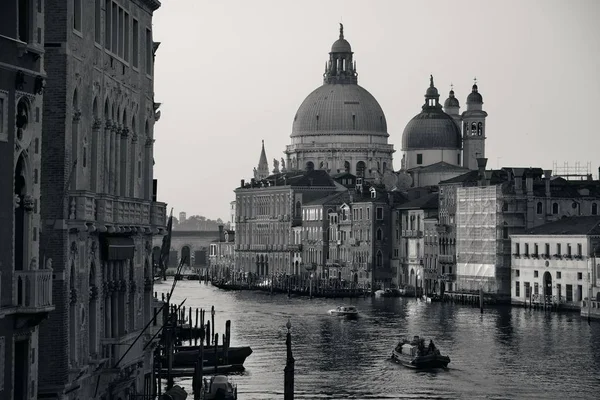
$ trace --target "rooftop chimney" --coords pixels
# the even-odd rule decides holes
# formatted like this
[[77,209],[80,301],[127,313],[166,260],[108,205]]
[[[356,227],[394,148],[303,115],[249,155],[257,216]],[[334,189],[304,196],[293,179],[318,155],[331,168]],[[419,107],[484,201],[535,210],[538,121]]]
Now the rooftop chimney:
[[527,175],[526,178],[526,192],[527,196],[533,196],[533,177],[529,175]]
[[224,227],[223,225],[219,225],[218,227],[219,233],[219,242],[224,242]]
[[551,197],[550,182],[552,171],[553,170],[544,170],[545,191],[545,195],[547,198]]
[[485,186],[485,170],[487,163],[487,158],[477,158],[478,171],[478,176],[479,186]]
[[243,188],[245,184],[245,180],[243,179],[241,179],[241,187]]

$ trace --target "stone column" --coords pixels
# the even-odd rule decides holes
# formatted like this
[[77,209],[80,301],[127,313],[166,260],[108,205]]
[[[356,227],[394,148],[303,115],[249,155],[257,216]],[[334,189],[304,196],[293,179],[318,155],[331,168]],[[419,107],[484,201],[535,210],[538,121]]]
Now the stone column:
[[132,136],[129,152],[129,180],[128,197],[136,197],[136,186],[137,182],[136,180],[137,174],[136,169],[137,171],[137,166],[136,157],[137,149],[138,135],[134,132]]
[[80,181],[81,173],[83,164],[83,160],[79,158],[79,124],[81,117],[81,111],[76,109],[73,113],[72,126],[72,138],[71,149],[71,168],[76,159],[77,161],[77,165],[74,169],[73,175],[71,179],[71,190],[77,190],[81,182]]
[[106,194],[110,193],[110,185],[109,187],[110,179],[110,168],[111,150],[112,124],[110,120],[107,120],[105,127],[103,140],[104,146],[103,168],[102,187],[102,192],[106,193]]
[[132,183],[128,182],[127,178],[129,169],[127,164],[134,163],[134,160],[129,160],[128,153],[128,143],[129,129],[126,127],[124,127],[121,132],[121,140],[120,163],[120,190],[119,194],[126,197],[129,195],[128,186]]
[[114,194],[118,196],[121,195],[120,188],[120,183],[121,179],[120,175],[121,145],[121,138],[122,128],[116,128],[115,137],[115,149],[114,172]]
[[115,162],[116,148],[115,144],[116,138],[116,132],[118,128],[116,124],[111,125],[110,140],[110,148],[109,171],[109,175],[108,194],[115,194],[115,187],[114,183],[115,179]]
[[92,148],[91,161],[90,188],[92,192],[96,192],[100,191],[99,166],[101,162],[102,147],[100,134],[101,122],[99,119],[94,119],[92,126],[92,137],[91,150]]
[[154,139],[148,136],[145,141],[144,156],[143,162],[141,167],[142,169],[142,178],[143,180],[140,194],[144,199],[148,200],[152,200],[153,180],[153,147]]

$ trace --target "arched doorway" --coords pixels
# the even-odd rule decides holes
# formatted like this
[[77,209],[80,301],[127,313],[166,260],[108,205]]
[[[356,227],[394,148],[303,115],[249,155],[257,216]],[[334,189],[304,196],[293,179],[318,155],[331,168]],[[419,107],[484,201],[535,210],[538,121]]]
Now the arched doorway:
[[313,171],[314,169],[314,163],[312,161],[308,161],[306,164],[306,171]]
[[552,279],[550,271],[546,271],[543,276],[544,292],[544,296],[552,296]]
[[416,279],[414,269],[411,269],[410,274],[409,285],[415,286],[416,288]]
[[183,265],[186,266],[190,266],[190,255],[191,251],[189,246],[185,245],[187,246],[183,246],[181,252],[181,260],[183,261]]

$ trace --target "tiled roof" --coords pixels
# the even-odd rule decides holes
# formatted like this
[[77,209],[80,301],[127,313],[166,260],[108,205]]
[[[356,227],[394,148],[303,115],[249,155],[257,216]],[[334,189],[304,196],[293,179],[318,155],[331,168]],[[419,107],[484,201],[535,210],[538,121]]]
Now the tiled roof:
[[338,192],[333,194],[327,195],[317,199],[309,201],[304,203],[303,206],[327,205],[337,205],[342,204],[345,202],[349,202],[349,194],[346,190],[345,192]]
[[426,195],[416,199],[400,205],[395,208],[400,209],[438,209],[438,193],[433,193]]
[[420,166],[412,168],[408,171],[418,171],[419,173],[426,172],[434,172],[457,171],[462,171],[467,172],[470,170],[467,168],[455,165],[442,161],[434,164],[424,166]]
[[[568,181],[561,178],[556,179],[551,179],[550,184],[551,198],[580,198],[584,197],[591,198],[600,198],[600,181]],[[544,197],[545,195],[546,185],[544,181],[538,181],[534,183],[533,191],[535,197]]]
[[600,216],[583,216],[579,217],[568,217],[533,228],[527,231],[526,234],[535,235],[600,235]]
[[[473,170],[466,173],[450,179],[439,182],[440,185],[447,184],[454,184],[461,183],[465,185],[472,184],[476,184],[479,179],[479,171]],[[492,176],[490,180],[490,185],[495,185],[506,182],[509,180],[508,172],[504,170],[492,170]]]

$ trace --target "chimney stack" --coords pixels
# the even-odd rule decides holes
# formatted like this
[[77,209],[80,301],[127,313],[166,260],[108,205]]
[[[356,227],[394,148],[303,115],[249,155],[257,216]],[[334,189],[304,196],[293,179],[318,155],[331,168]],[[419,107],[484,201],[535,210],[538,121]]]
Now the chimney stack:
[[523,193],[523,181],[522,181],[524,169],[522,168],[514,168],[513,171],[514,171],[515,181],[514,185],[515,189],[515,194],[518,195],[522,195]]
[[243,188],[245,184],[245,180],[243,179],[241,179],[241,187]]
[[526,174],[526,192],[527,196],[533,196],[533,177],[528,174],[527,176]]
[[219,233],[219,242],[224,242],[224,227],[223,225],[219,225],[218,227]]
[[550,182],[552,171],[553,170],[544,170],[545,191],[545,195],[547,198],[551,197]]
[[485,186],[485,170],[487,163],[488,159],[486,158],[477,158],[478,171],[478,176],[479,186]]

